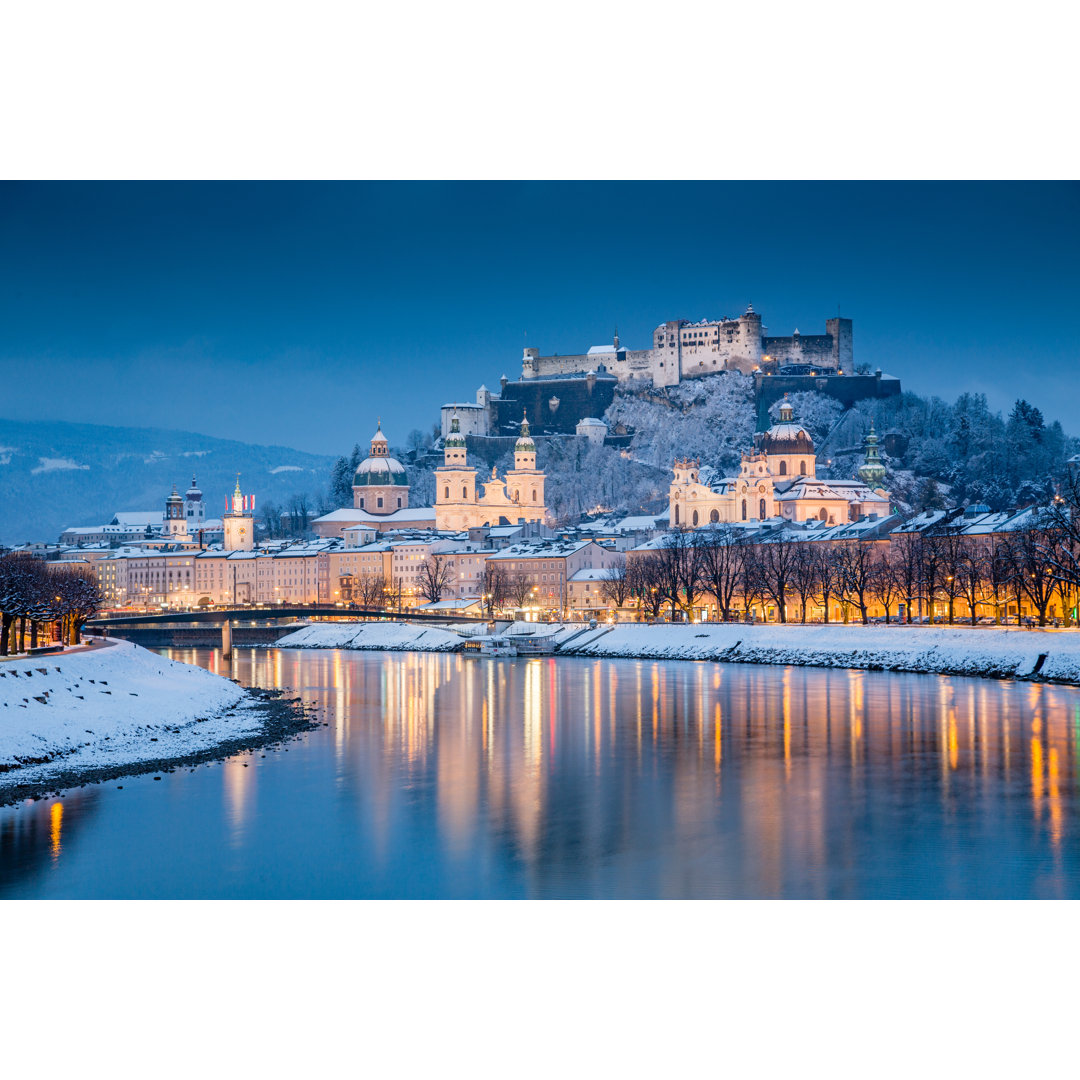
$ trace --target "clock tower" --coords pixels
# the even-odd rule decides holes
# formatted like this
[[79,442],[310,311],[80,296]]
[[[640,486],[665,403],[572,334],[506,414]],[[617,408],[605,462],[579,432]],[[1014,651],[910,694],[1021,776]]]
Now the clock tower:
[[224,530],[224,546],[226,551],[251,551],[254,546],[254,495],[246,496],[241,493],[238,473],[237,484],[231,499],[227,500],[227,510],[223,516]]

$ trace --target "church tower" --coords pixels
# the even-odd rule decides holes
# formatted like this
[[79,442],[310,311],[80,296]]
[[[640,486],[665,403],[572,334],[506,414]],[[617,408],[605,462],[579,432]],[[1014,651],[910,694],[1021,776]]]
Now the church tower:
[[546,474],[536,469],[536,446],[530,434],[527,418],[523,415],[519,437],[514,447],[514,468],[506,473],[506,490],[509,498],[520,510],[518,516],[530,521],[543,520],[546,514],[544,484]]
[[254,496],[244,496],[241,492],[238,473],[236,485],[232,498],[227,501],[227,510],[223,517],[224,529],[224,546],[226,551],[251,551],[254,546]]
[[468,528],[473,522],[472,511],[476,502],[476,470],[468,465],[465,435],[460,432],[459,419],[455,411],[451,421],[451,429],[444,442],[444,464],[435,470],[436,492],[435,506],[436,514],[436,528],[458,530]]
[[188,533],[187,524],[184,513],[184,503],[174,483],[171,494],[167,497],[164,516],[165,536],[170,540],[177,542],[183,542],[188,540]]
[[882,488],[886,477],[886,469],[879,456],[878,440],[872,421],[870,430],[864,440],[864,462],[857,470],[859,478],[871,488],[876,490]]
[[203,494],[197,485],[196,478],[193,474],[190,488],[185,493],[184,501],[185,518],[189,535],[196,536],[205,523],[205,505],[202,498]]

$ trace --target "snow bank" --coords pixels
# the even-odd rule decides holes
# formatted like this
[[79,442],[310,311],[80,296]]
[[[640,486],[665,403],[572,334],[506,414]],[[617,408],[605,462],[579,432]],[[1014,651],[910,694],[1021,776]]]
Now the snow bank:
[[770,624],[622,625],[599,637],[594,636],[567,643],[563,654],[594,656],[700,660],[799,665],[1014,678],[1032,675],[1041,655],[1045,657],[1037,677],[1055,681],[1080,682],[1080,633],[992,628],[975,629],[835,625],[813,626]]
[[[554,637],[559,655],[762,663],[1011,678],[1035,677],[1049,681],[1080,683],[1080,632],[987,628],[774,624],[618,624],[613,627],[602,623],[592,630],[580,623],[556,624],[515,623],[504,631],[505,636],[528,634]],[[457,631],[411,623],[316,623],[278,640],[276,647],[438,651],[454,651],[468,635],[488,632],[484,626],[471,626]]]
[[407,623],[387,622],[336,622],[332,623],[315,623],[277,640],[274,647],[283,648],[338,648],[362,650],[386,650],[453,651],[461,646],[463,639],[458,633],[438,627]]
[[0,789],[41,781],[57,771],[104,768],[186,755],[203,751],[223,742],[259,732],[263,724],[255,701],[230,680],[193,666],[165,659],[140,647],[124,642],[79,652],[0,663]]

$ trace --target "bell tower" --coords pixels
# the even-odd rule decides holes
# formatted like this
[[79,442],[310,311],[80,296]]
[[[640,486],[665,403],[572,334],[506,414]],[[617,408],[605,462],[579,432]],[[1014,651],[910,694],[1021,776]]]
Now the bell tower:
[[528,521],[543,521],[546,516],[545,493],[545,474],[536,468],[536,446],[530,434],[527,416],[523,414],[520,431],[514,450],[514,468],[507,471],[505,481],[507,494],[516,511],[516,515]]
[[167,497],[164,516],[165,534],[170,540],[181,541],[186,541],[188,537],[187,522],[185,516],[183,499],[179,494],[174,483],[171,494]]
[[254,546],[254,495],[246,496],[242,494],[240,486],[240,477],[237,473],[236,487],[231,499],[227,500],[227,509],[223,516],[224,532],[224,546],[226,551],[252,551]]

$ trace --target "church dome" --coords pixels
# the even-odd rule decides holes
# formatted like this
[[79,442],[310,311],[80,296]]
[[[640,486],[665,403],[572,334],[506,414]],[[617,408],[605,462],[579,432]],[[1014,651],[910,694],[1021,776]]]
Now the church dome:
[[768,454],[805,454],[812,455],[814,451],[814,444],[809,434],[803,426],[794,420],[792,407],[786,401],[781,404],[779,421],[771,426],[761,437],[760,448]]
[[167,504],[179,504],[183,501],[177,490],[175,483],[171,493],[166,500]]
[[381,430],[381,420],[377,426],[377,430],[371,441],[370,455],[359,464],[353,479],[353,487],[376,486],[408,486],[407,472],[403,464],[389,454],[388,442]]

